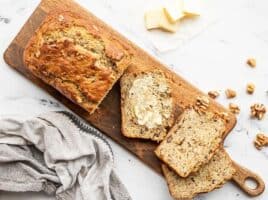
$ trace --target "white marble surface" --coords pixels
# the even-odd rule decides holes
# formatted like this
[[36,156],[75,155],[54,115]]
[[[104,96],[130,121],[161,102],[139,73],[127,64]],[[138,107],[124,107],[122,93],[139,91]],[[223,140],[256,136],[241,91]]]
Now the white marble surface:
[[[168,34],[160,35],[156,32],[147,33],[143,25],[143,14],[145,10],[163,4],[164,0],[137,0],[133,1],[115,0],[79,0],[79,2],[108,23],[180,74],[203,90],[218,89],[222,92],[218,101],[225,105],[232,101],[226,100],[223,94],[224,89],[230,87],[238,91],[238,97],[231,102],[237,102],[241,107],[241,113],[238,118],[238,124],[225,141],[226,149],[234,160],[259,174],[268,184],[268,148],[258,152],[251,143],[257,132],[262,131],[268,133],[268,115],[263,121],[249,120],[249,105],[255,102],[263,103],[268,106],[268,65],[268,0],[224,0],[200,0],[205,9],[202,21],[192,25],[189,30],[182,27],[181,32],[175,36]],[[0,115],[17,114],[34,115],[45,111],[66,109],[57,101],[7,66],[1,56],[0,61]],[[110,140],[115,154],[115,160],[116,170],[128,189],[134,200],[171,200],[164,180],[134,157]],[[0,54],[2,54],[39,2],[35,0],[0,0]],[[208,194],[201,195],[197,199],[237,200],[250,199],[232,183],[228,183],[221,189]],[[11,200],[54,199],[40,194],[11,194],[0,192],[0,200]],[[250,96],[245,93],[245,84],[250,81],[254,82],[257,86],[255,95]],[[250,55],[257,58],[257,68],[253,69],[246,66],[245,61]],[[264,200],[268,198],[268,189],[263,194],[255,199]],[[163,44],[173,50],[159,49]]]

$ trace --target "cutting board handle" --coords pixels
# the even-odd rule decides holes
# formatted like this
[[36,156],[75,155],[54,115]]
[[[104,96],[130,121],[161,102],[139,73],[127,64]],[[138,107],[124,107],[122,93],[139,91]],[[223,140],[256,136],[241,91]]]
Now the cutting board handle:
[[[237,170],[235,174],[232,179],[241,189],[249,195],[252,196],[257,196],[263,193],[263,192],[265,188],[265,184],[263,180],[258,175],[243,167],[235,163],[234,163],[236,170]],[[256,188],[251,188],[246,184],[246,180],[252,180],[256,182]]]

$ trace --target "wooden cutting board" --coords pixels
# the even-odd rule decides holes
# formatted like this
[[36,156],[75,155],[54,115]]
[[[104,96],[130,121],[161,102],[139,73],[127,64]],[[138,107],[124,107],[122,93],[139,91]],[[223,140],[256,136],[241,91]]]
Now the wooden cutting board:
[[[157,145],[156,143],[150,141],[135,139],[128,139],[121,134],[121,123],[120,100],[120,92],[119,83],[116,84],[102,103],[97,111],[92,115],[90,115],[84,110],[70,101],[53,88],[43,82],[31,74],[24,65],[22,58],[24,49],[28,41],[42,21],[51,10],[59,6],[63,9],[70,9],[75,10],[80,13],[87,15],[90,20],[95,21],[109,32],[117,34],[117,32],[112,30],[109,26],[105,24],[87,11],[71,0],[43,0],[22,28],[21,30],[6,50],[4,56],[5,62],[29,79],[35,84],[46,91],[74,112],[92,125],[100,130],[115,141],[138,157],[146,164],[160,174],[162,174],[159,160],[156,157],[153,152]],[[174,96],[179,100],[176,103],[176,115],[178,115],[182,112],[184,108],[195,103],[197,96],[204,95],[202,92],[178,75],[168,69],[162,64],[138,47],[123,37],[119,36],[121,40],[124,40],[133,50],[135,58],[135,64],[143,66],[149,65],[162,69],[167,70],[177,89]],[[250,195],[255,196],[261,194],[264,189],[264,184],[261,178],[252,172],[234,163],[238,173],[234,175],[233,179],[241,189]],[[236,120],[235,116],[213,100],[212,101],[209,109],[214,112],[227,112],[229,116],[229,120],[226,125],[225,138],[236,124]],[[248,178],[255,180],[258,186],[256,189],[251,189],[246,186],[245,181]]]
[[[4,57],[6,63],[21,73],[33,82],[53,96],[78,115],[103,132],[108,136],[141,159],[145,163],[157,172],[161,174],[160,162],[156,157],[153,152],[157,145],[156,143],[144,140],[134,139],[128,139],[121,134],[120,92],[119,83],[117,83],[102,103],[97,111],[92,115],[90,115],[84,110],[67,99],[54,89],[35,77],[25,68],[22,58],[24,49],[28,41],[47,14],[50,11],[58,6],[62,9],[70,9],[75,10],[80,13],[85,14],[90,20],[95,21],[100,25],[101,21],[71,0],[43,0],[31,16],[5,52]],[[175,94],[176,98],[180,100],[176,104],[177,110],[176,114],[179,115],[186,106],[194,104],[197,96],[203,95],[203,93],[175,73],[168,70],[173,80],[176,84],[178,89]],[[147,54],[143,54],[144,51],[123,37],[121,37],[133,50],[136,58],[135,62],[142,66],[151,65],[167,70],[165,66]],[[229,121],[226,126],[225,136],[229,133],[236,123],[236,119],[234,115],[229,112]],[[228,112],[226,109],[212,100],[210,109],[215,112]],[[104,28],[108,31],[116,32],[103,23]]]

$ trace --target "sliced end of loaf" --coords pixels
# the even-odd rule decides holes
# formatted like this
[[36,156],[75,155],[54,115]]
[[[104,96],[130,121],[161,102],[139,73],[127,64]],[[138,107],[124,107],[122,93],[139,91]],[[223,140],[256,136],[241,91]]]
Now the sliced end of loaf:
[[207,163],[211,158],[222,141],[222,137],[225,129],[225,125],[223,120],[212,113],[208,112],[201,114],[197,113],[194,109],[187,109],[179,118],[178,122],[174,126],[170,131],[167,136],[158,147],[155,152],[158,157],[178,174],[183,177],[187,177],[190,173],[195,172],[203,165]]
[[158,142],[164,139],[170,127],[172,126],[174,117],[173,118],[174,104],[173,99],[171,95],[171,89],[169,83],[164,74],[159,71],[151,71],[149,72],[141,72],[137,74],[131,73],[126,72],[121,79],[121,101],[122,123],[122,132],[126,137],[135,138],[150,139]]
[[196,173],[186,178],[183,178],[179,176],[172,170],[165,165],[162,165],[163,172],[167,182],[171,195],[176,199],[190,199],[194,198],[197,194],[202,193],[209,192],[213,190],[222,186],[227,180],[231,179],[235,172],[236,171],[233,165],[231,160],[228,155],[223,149],[219,149],[216,153],[212,158],[209,163],[205,165]]

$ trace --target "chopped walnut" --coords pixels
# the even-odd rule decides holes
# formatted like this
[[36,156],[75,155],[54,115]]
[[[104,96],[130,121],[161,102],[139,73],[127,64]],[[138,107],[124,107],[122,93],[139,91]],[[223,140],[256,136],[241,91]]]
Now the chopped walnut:
[[208,94],[212,99],[214,99],[218,97],[219,96],[219,92],[215,91],[209,91]]
[[230,103],[229,106],[229,110],[234,114],[239,114],[240,113],[240,109],[238,105],[233,103]]
[[264,116],[266,112],[266,109],[264,105],[262,104],[255,104],[250,107],[251,111],[251,117],[254,117],[258,119],[259,120],[263,119]]
[[256,67],[256,60],[254,58],[250,58],[247,60],[247,64],[251,67],[253,68]]
[[196,100],[196,104],[195,102],[194,108],[199,114],[203,113],[208,109],[210,101],[209,100],[206,96],[198,96]]
[[253,94],[255,90],[255,85],[252,83],[248,83],[247,86],[247,93],[249,94]]
[[258,135],[257,133],[254,143],[255,146],[259,151],[262,147],[267,146],[268,146],[268,137],[261,133],[259,133]]
[[225,92],[226,96],[228,99],[236,97],[236,92],[234,90],[230,89],[226,89]]

